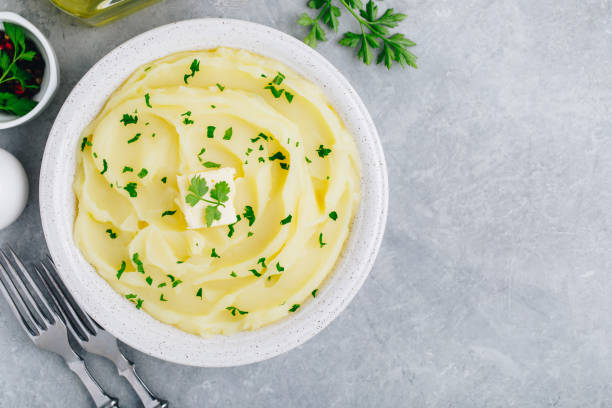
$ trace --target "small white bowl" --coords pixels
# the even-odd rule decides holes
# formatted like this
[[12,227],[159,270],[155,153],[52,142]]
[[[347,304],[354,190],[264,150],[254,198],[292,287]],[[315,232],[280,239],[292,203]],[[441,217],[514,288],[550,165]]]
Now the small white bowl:
[[[66,100],[49,135],[41,169],[40,186],[40,205],[42,222],[48,247],[64,282],[76,299],[96,321],[117,338],[132,347],[158,358],[187,365],[212,367],[241,365],[274,357],[303,343],[319,332],[344,310],[363,284],[374,262],[381,243],[387,217],[388,189],[385,159],[375,126],[361,99],[340,72],[319,54],[299,40],[269,27],[243,21],[223,19],[199,19],[185,21],[163,26],[133,38],[106,55],[80,80]],[[172,53],[189,50],[210,49],[220,46],[240,48],[279,60],[322,88],[355,139],[362,162],[362,200],[340,259],[316,298],[305,303],[298,313],[257,330],[227,336],[199,337],[162,323],[136,308],[111,288],[86,261],[72,239],[75,210],[75,198],[72,187],[75,170],[75,161],[82,130],[98,113],[107,99],[137,67]]]
[[34,42],[41,53],[46,65],[39,92],[32,98],[39,103],[29,112],[25,115],[20,117],[10,114],[0,112],[0,129],[8,129],[20,125],[29,121],[36,117],[49,103],[52,99],[59,85],[59,67],[56,55],[49,41],[34,25],[24,18],[17,14],[10,12],[0,12],[0,30],[3,30],[1,23],[5,22],[9,22],[19,26],[24,29],[26,37]]

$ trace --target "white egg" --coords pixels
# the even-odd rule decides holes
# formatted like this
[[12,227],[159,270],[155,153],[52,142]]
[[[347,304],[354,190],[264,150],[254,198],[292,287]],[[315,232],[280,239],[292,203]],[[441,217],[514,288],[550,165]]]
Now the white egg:
[[19,217],[26,205],[28,196],[28,180],[24,169],[20,162],[11,154],[4,150],[0,149],[0,230],[10,225]]

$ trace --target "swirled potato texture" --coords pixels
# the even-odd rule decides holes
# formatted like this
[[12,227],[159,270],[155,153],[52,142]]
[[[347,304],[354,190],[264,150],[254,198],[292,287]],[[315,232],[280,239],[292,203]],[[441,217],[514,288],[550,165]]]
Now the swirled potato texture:
[[[222,48],[213,50],[183,52],[168,56],[138,69],[114,92],[98,115],[84,131],[79,145],[74,187],[77,203],[74,237],[85,258],[110,285],[128,301],[160,321],[198,335],[226,334],[255,329],[301,311],[300,306],[315,296],[338,260],[360,201],[360,164],[355,142],[320,89],[278,61],[241,50]],[[238,220],[234,224],[188,228],[185,213],[191,208],[177,184],[177,178],[225,168],[234,169],[233,207]],[[232,210],[210,201],[212,206],[225,211]]]

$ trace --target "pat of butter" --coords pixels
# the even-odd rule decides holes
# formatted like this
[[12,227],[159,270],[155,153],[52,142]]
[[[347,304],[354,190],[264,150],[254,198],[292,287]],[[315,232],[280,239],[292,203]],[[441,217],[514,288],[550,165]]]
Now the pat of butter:
[[237,221],[236,213],[234,208],[233,199],[235,195],[235,186],[234,179],[235,169],[231,168],[223,168],[219,169],[196,173],[189,175],[181,175],[177,176],[177,183],[180,193],[178,203],[182,208],[189,229],[198,229],[207,227],[206,220],[206,207],[213,205],[209,202],[201,201],[197,202],[194,206],[186,202],[186,197],[192,193],[189,189],[192,180],[197,176],[201,179],[206,181],[207,191],[203,198],[212,202],[216,201],[211,197],[210,193],[214,188],[216,183],[226,182],[229,188],[228,200],[217,207],[221,214],[221,218],[212,222],[211,227],[231,224]]

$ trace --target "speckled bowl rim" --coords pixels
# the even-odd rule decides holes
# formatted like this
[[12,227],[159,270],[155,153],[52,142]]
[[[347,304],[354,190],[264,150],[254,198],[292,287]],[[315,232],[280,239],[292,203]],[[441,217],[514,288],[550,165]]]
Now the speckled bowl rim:
[[[169,24],[144,33],[124,43],[104,57],[87,72],[71,92],[60,111],[50,132],[43,159],[40,178],[40,204],[42,223],[49,250],[67,287],[87,312],[107,330],[127,345],[157,358],[186,365],[209,367],[236,366],[265,360],[290,350],[307,341],[323,329],[346,308],[368,276],[380,247],[386,222],[388,202],[388,185],[385,158],[375,126],[361,99],[341,73],[319,54],[295,38],[269,27],[244,21],[227,19],[196,19]],[[138,66],[175,52],[215,48],[220,46],[241,48],[282,61],[308,79],[322,87],[330,101],[356,140],[362,161],[362,200],[349,237],[338,263],[320,290],[317,298],[306,302],[298,313],[260,329],[227,336],[197,337],[162,323],[139,310],[112,289],[85,260],[73,240],[73,226],[75,210],[75,199],[72,188],[77,148],[82,130],[98,113],[109,96]]]

